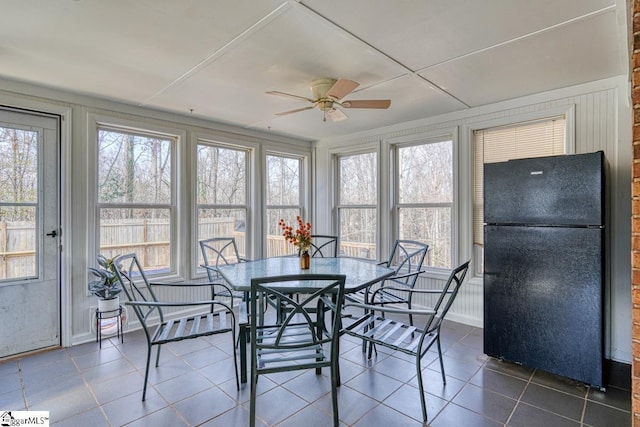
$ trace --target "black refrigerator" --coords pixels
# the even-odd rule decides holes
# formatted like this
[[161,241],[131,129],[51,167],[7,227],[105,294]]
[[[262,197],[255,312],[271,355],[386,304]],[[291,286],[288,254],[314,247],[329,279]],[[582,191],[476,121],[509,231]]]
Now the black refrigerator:
[[487,355],[564,376],[603,389],[603,306],[605,271],[605,189],[606,161],[602,152],[514,160],[484,165],[484,351]]

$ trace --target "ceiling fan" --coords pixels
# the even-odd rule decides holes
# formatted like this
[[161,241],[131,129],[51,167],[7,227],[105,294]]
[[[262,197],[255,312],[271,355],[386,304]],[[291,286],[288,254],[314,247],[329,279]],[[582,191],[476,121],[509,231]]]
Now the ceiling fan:
[[337,107],[350,108],[386,109],[390,106],[391,100],[347,100],[341,101],[341,99],[353,91],[360,84],[354,81],[346,79],[321,78],[312,81],[310,88],[312,92],[313,98],[309,98],[277,91],[273,91],[265,92],[268,94],[287,97],[308,102],[314,105],[275,114],[281,116],[312,109],[318,107],[324,114],[324,121],[326,121],[326,115],[330,117],[332,121],[340,121],[348,118],[344,112]]

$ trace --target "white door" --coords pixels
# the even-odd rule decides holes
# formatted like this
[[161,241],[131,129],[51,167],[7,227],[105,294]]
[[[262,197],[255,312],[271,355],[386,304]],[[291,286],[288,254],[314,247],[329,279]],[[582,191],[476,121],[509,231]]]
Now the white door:
[[55,117],[0,109],[0,326],[0,358],[25,352],[60,345],[60,258],[59,145],[59,119]]

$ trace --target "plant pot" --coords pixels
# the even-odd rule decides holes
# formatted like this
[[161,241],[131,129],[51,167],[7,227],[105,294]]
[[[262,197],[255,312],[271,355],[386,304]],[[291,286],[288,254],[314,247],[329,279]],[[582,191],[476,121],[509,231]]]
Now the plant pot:
[[98,310],[101,312],[105,312],[118,310],[118,309],[120,305],[119,299],[119,295],[115,297],[110,299],[99,299],[98,302]]

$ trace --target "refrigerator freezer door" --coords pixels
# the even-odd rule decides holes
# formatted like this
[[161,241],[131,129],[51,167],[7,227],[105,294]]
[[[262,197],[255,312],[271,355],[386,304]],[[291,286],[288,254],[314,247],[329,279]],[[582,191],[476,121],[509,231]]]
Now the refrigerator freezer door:
[[603,285],[602,252],[603,230],[590,228],[531,227],[509,226],[485,226],[484,321],[484,350],[487,355],[537,368],[574,379],[598,387],[603,386],[603,312],[602,303]]
[[515,160],[498,163],[486,164],[484,168],[484,222],[488,224],[578,225],[604,225],[604,180],[603,176],[604,156],[602,152]]

